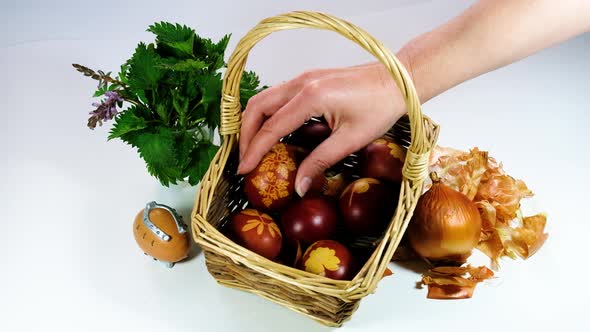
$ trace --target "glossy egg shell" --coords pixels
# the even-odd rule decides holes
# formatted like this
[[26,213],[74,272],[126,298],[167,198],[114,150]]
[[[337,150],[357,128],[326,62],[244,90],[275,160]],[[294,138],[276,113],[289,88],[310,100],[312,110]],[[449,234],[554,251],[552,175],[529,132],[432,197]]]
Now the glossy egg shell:
[[297,267],[303,254],[303,248],[300,242],[291,240],[283,236],[283,242],[282,246],[281,251],[277,260],[281,264],[293,267]]
[[354,270],[354,259],[349,249],[337,241],[329,240],[321,240],[312,244],[305,252],[301,260],[300,269],[333,279],[342,280],[350,280],[353,276]]
[[232,218],[230,227],[233,233],[233,237],[237,243],[258,254],[272,260],[278,256],[281,250],[282,244],[282,235],[278,226],[270,216],[254,209],[246,209],[235,214]]
[[287,145],[287,148],[289,151],[294,157],[297,165],[300,165],[303,160],[309,155],[310,151],[310,150],[297,146],[291,145]]
[[143,222],[143,209],[136,215],[133,226],[135,240],[139,246],[144,252],[152,257],[164,262],[175,263],[182,260],[188,256],[190,247],[189,237],[188,232],[180,234],[173,217],[167,210],[160,208],[155,208],[150,210],[149,217],[152,223],[171,237],[169,241],[163,241],[150,230]]
[[314,194],[314,195],[318,194],[322,194],[327,184],[327,179],[325,173],[321,173],[312,178],[312,180],[309,190],[308,188],[308,193]]
[[292,198],[294,191],[294,185],[297,168],[297,165],[292,150],[287,148],[287,145],[280,143],[272,147],[271,151],[266,154],[254,170],[245,176],[244,191],[247,198],[250,203],[254,208],[265,211],[276,211],[282,209]]
[[351,235],[362,236],[377,236],[381,234],[390,222],[398,202],[399,194],[399,185],[389,185],[373,178],[360,178],[349,184],[340,196],[339,205],[340,211],[346,228]]
[[361,177],[374,178],[397,183],[401,183],[403,177],[402,172],[406,154],[406,150],[388,138],[381,138],[372,142],[360,151],[359,156],[360,173]]
[[334,172],[326,171],[325,173],[321,173],[312,178],[312,181],[308,193],[316,195],[323,195],[333,197],[338,197],[345,188],[349,182],[344,176],[343,173],[338,173],[334,174]]
[[292,144],[302,147],[309,150],[313,150],[315,148],[331,135],[332,130],[325,121],[310,120],[309,122],[303,125],[294,132],[291,140]]
[[282,215],[281,220],[281,225],[286,237],[293,241],[299,241],[305,244],[310,244],[318,240],[330,238],[335,232],[339,217],[338,214],[337,205],[331,200],[325,197],[314,195],[307,195],[303,198],[294,200],[286,209]]

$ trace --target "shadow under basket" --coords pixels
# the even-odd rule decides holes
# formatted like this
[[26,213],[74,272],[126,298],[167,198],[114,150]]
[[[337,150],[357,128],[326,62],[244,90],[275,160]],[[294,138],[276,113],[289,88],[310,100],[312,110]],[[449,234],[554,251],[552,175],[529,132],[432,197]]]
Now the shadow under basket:
[[[361,299],[374,292],[404,233],[420,195],[428,172],[428,162],[431,149],[436,143],[439,128],[430,119],[422,115],[418,98],[410,77],[403,66],[388,49],[366,32],[347,22],[326,14],[313,12],[293,12],[263,20],[240,40],[228,62],[228,68],[224,77],[220,132],[223,142],[202,180],[191,218],[193,237],[203,250],[208,271],[220,284],[256,294],[309,317],[325,325],[338,326],[349,319],[358,307]],[[360,244],[370,249],[364,264],[352,280],[335,280],[313,274],[269,260],[237,244],[223,234],[221,228],[232,214],[249,205],[243,191],[244,177],[236,175],[238,160],[238,135],[240,128],[242,107],[239,103],[239,85],[249,52],[256,43],[274,31],[308,27],[334,31],[358,44],[382,62],[392,75],[404,99],[408,114],[400,119],[387,134],[407,149],[399,198],[396,211],[389,225],[380,238],[366,239]],[[356,156],[350,155],[343,164],[355,167]]]

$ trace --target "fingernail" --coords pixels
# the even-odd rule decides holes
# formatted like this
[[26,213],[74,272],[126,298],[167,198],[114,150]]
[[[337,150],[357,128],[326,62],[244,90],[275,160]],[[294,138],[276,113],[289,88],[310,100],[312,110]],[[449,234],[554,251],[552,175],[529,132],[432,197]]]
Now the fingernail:
[[237,168],[237,175],[243,174],[242,173],[243,169],[242,169],[243,167],[241,162],[240,162]]
[[303,197],[309,189],[312,181],[310,177],[304,177],[299,183],[299,184],[296,189],[297,194],[301,197]]

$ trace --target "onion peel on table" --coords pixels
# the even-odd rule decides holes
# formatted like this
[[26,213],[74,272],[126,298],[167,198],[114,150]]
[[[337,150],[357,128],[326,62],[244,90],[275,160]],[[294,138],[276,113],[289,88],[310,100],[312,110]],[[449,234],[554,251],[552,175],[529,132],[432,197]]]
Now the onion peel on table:
[[546,218],[545,214],[523,217],[520,211],[522,199],[532,197],[533,193],[522,180],[515,179],[506,173],[501,165],[485,151],[481,151],[476,147],[467,152],[451,148],[437,146],[431,154],[430,169],[436,172],[443,183],[469,197],[477,205],[482,221],[482,231],[477,248],[489,257],[492,261],[492,268],[498,270],[500,258],[506,256],[514,259],[518,257],[526,259],[534,255],[544,243],[549,235],[545,232]]
[[523,259],[530,257],[538,251],[548,237],[548,233],[544,233],[544,229],[546,224],[546,214],[538,214],[530,217],[519,218],[519,226],[515,228],[511,227],[499,227],[497,231],[505,250],[507,256],[514,258],[517,256]]
[[484,266],[474,267],[469,265],[462,267],[451,267],[449,266],[432,268],[423,274],[421,283],[428,286],[428,291],[427,298],[432,299],[464,299],[472,297],[475,288],[478,283],[487,279],[494,277],[494,272]]
[[382,276],[382,278],[383,278],[393,275],[393,272],[390,270],[392,269],[386,268]]

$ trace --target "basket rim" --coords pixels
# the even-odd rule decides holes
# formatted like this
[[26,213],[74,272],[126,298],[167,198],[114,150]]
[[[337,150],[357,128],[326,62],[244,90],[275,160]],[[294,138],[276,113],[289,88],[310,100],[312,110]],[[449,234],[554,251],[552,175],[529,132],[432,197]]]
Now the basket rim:
[[[282,281],[312,291],[327,295],[340,296],[351,293],[361,287],[359,283],[362,279],[361,270],[359,270],[352,280],[335,280],[324,276],[320,276],[303,270],[276,262],[262,256],[234,242],[216,228],[194,207],[192,214],[191,223],[194,241],[202,247],[204,252],[208,250],[214,250],[218,253],[230,258],[233,262],[245,265],[259,273],[269,278]],[[440,127],[427,116],[424,116],[425,124],[431,127],[433,134],[430,139],[434,144],[439,128]],[[308,282],[316,283],[321,281],[322,285],[309,285]],[[370,258],[362,266],[366,268],[370,261]],[[278,270],[287,270],[287,274],[276,271]],[[219,248],[229,247],[233,250]],[[383,238],[378,242],[383,244]],[[204,223],[210,227],[203,227]],[[392,226],[391,221],[387,228]],[[398,212],[396,209],[396,216]]]

